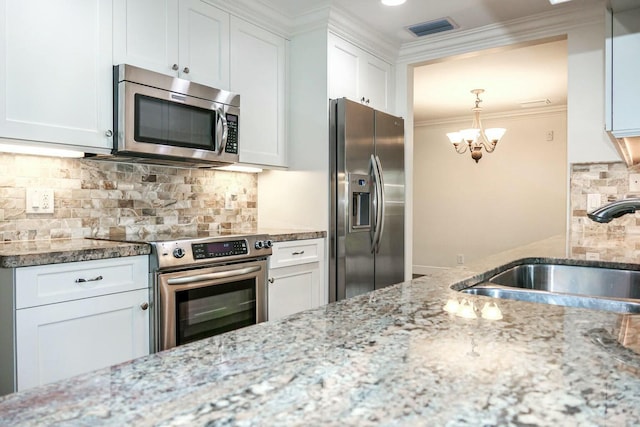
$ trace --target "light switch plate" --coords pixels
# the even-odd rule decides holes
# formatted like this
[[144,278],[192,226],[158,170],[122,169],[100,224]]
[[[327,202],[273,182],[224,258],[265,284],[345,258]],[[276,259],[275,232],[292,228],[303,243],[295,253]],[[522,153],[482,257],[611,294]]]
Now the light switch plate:
[[632,192],[640,192],[640,174],[630,174],[629,177],[629,191]]
[[26,213],[54,213],[54,193],[53,189],[31,188],[26,189]]

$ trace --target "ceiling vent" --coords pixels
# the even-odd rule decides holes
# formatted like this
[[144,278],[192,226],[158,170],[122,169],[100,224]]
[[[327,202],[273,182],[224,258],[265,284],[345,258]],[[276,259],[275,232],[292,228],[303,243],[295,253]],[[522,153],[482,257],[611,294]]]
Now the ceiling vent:
[[407,28],[411,32],[417,37],[421,37],[446,31],[453,30],[459,27],[448,17],[436,20],[413,25]]

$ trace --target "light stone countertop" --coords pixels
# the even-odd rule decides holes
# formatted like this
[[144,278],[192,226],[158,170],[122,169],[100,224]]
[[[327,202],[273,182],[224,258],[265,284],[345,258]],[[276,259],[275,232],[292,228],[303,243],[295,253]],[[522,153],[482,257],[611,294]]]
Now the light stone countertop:
[[[152,248],[146,243],[136,242],[118,241],[114,241],[102,239],[76,238],[78,239],[59,239],[28,241],[0,242],[0,268],[11,268],[101,259],[118,257],[150,254]],[[257,229],[250,232],[264,234],[269,234],[274,242],[320,238],[326,237],[326,231],[282,229]]]
[[123,426],[199,426],[479,426],[483,425],[594,426],[632,426],[640,424],[640,355],[622,346],[602,346],[593,339],[596,330],[615,339],[632,333],[639,317],[592,310],[465,296],[479,307],[488,301],[496,302],[504,315],[503,320],[463,319],[442,310],[448,299],[462,297],[449,286],[519,258],[531,257],[567,259],[564,238],[554,238],[487,258],[463,268],[446,270],[282,319],[241,329],[67,380],[0,398],[0,425]]

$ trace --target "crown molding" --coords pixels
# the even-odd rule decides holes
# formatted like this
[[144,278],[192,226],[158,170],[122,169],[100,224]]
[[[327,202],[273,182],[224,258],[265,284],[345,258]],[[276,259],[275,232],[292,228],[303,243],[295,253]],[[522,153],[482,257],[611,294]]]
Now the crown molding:
[[[507,119],[531,116],[541,117],[548,116],[552,116],[567,112],[567,105],[561,105],[557,106],[521,109],[504,111],[503,112],[482,114],[481,120],[503,119]],[[422,127],[442,125],[458,123],[466,121],[470,123],[473,119],[472,115],[470,114],[464,116],[460,116],[416,122],[414,122],[414,127]]]
[[568,30],[603,22],[604,16],[604,8],[600,3],[594,6],[577,8],[569,12],[565,11],[551,11],[513,20],[503,23],[493,24],[475,29],[453,31],[448,33],[426,37],[422,40],[405,43],[401,46],[398,58],[398,63],[409,64],[417,64],[457,55],[508,45],[530,42],[535,40],[566,35]]
[[294,29],[292,35],[293,36],[320,29],[327,30],[352,43],[357,45],[361,48],[378,57],[391,63],[395,63],[400,46],[389,41],[372,30],[363,22],[358,18],[341,8],[334,5],[325,5],[309,11],[294,18]]
[[242,19],[273,33],[290,40],[294,30],[294,24],[293,17],[285,15],[259,0],[201,0],[207,3],[224,10],[232,15]]
[[329,30],[339,36],[357,45],[364,50],[393,64],[397,61],[398,53],[401,45],[391,42],[372,30],[363,22],[357,17],[338,7],[334,6],[330,9],[329,24]]

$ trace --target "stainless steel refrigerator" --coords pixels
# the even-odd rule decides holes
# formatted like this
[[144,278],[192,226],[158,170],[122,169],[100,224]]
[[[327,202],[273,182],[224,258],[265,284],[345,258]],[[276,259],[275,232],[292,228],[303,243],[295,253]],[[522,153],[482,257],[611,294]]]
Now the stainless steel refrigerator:
[[404,281],[404,202],[405,198],[404,167],[404,120],[347,99],[339,99],[330,101],[330,133],[331,193],[329,269],[330,301],[343,299]]

